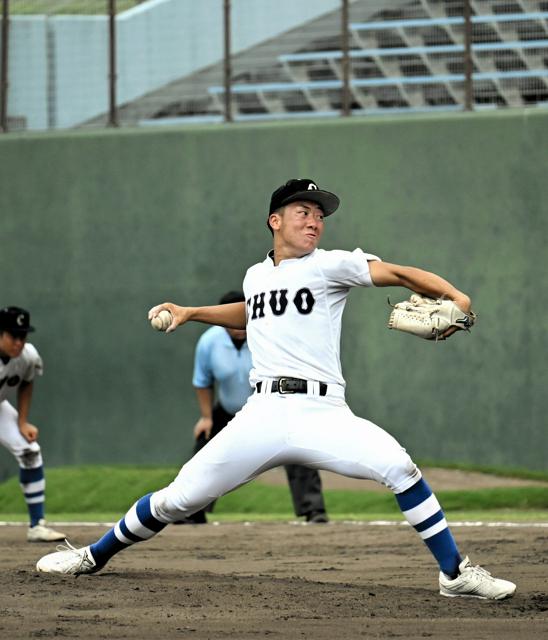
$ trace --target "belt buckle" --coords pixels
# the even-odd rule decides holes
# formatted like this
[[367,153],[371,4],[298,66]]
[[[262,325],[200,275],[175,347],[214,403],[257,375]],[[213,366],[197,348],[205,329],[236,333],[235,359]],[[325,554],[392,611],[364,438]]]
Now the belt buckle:
[[295,389],[288,389],[286,385],[290,383],[291,379],[284,377],[278,379],[278,393],[282,395],[291,394],[297,393]]

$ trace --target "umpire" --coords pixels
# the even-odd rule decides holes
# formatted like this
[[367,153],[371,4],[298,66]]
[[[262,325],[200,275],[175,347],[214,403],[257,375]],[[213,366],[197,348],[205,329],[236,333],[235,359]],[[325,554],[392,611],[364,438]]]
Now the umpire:
[[[195,454],[223,429],[246,402],[253,390],[249,382],[249,372],[252,366],[251,357],[246,340],[246,331],[214,326],[205,331],[197,343],[193,376],[193,384],[197,397],[200,410],[200,417],[194,427],[195,447]],[[322,491],[321,479],[318,471],[301,465],[290,464],[284,467],[287,475],[295,513],[306,518],[306,522],[318,524],[328,522]],[[189,524],[207,524],[206,511],[212,512],[216,501],[181,522]],[[220,298],[219,305],[245,301],[242,291],[229,291]]]

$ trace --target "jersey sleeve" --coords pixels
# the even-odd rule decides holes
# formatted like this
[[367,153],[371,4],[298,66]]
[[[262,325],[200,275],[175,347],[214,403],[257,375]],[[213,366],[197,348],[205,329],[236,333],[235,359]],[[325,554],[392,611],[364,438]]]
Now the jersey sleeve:
[[24,348],[24,353],[25,367],[22,375],[22,379],[28,382],[32,381],[37,376],[43,375],[43,362],[41,357],[35,347],[31,344],[27,343]]
[[211,352],[212,342],[210,338],[209,330],[202,335],[198,341],[195,352],[194,366],[192,383],[195,388],[207,388],[213,386],[214,380],[211,364]]
[[319,256],[322,270],[329,284],[336,286],[348,287],[363,286],[368,287],[373,286],[369,268],[369,261],[380,261],[380,258],[372,254],[365,253],[362,249],[358,248],[353,251],[336,250],[328,251],[323,251]]

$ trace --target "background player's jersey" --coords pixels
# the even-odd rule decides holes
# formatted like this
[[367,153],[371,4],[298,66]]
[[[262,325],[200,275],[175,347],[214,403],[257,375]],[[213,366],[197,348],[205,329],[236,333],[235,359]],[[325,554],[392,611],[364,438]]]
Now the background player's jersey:
[[0,402],[5,400],[10,393],[18,387],[22,380],[29,382],[33,380],[36,375],[42,375],[43,371],[43,362],[36,348],[31,343],[26,343],[20,356],[16,358],[12,358],[5,364],[0,358]]
[[372,286],[368,261],[380,259],[357,248],[352,252],[339,250],[329,251],[317,249],[304,257],[284,260],[276,267],[269,255],[264,262],[255,265],[248,270],[243,284],[247,308],[247,337],[253,360],[253,368],[250,375],[251,384],[255,384],[259,379],[286,376],[317,380],[329,383],[345,384],[340,365],[340,340],[342,315],[350,288],[357,286]]

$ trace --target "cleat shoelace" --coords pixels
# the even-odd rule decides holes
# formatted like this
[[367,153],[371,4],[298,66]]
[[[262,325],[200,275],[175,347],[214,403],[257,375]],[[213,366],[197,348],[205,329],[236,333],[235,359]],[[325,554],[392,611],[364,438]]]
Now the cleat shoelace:
[[485,582],[492,583],[494,580],[490,572],[481,567],[476,565],[477,566],[471,566],[467,568],[470,573],[476,580],[476,585],[472,588],[471,592],[476,593],[483,588],[481,585]]
[[77,552],[77,548],[70,544],[68,540],[66,538],[65,540],[65,545],[61,544],[60,544],[56,546],[56,550],[60,552],[65,551],[72,551]]
[[78,563],[75,567],[74,575],[79,575],[80,571],[83,567],[88,568],[92,568],[92,564],[89,559],[86,551],[80,552],[77,548],[70,544],[70,542],[65,538],[65,544],[60,544],[56,546],[56,550],[60,552],[71,552],[76,555],[79,559]]
[[468,570],[472,572],[475,575],[481,578],[481,579],[485,579],[492,580],[492,577],[490,572],[481,567],[477,565],[475,566],[471,566]]

